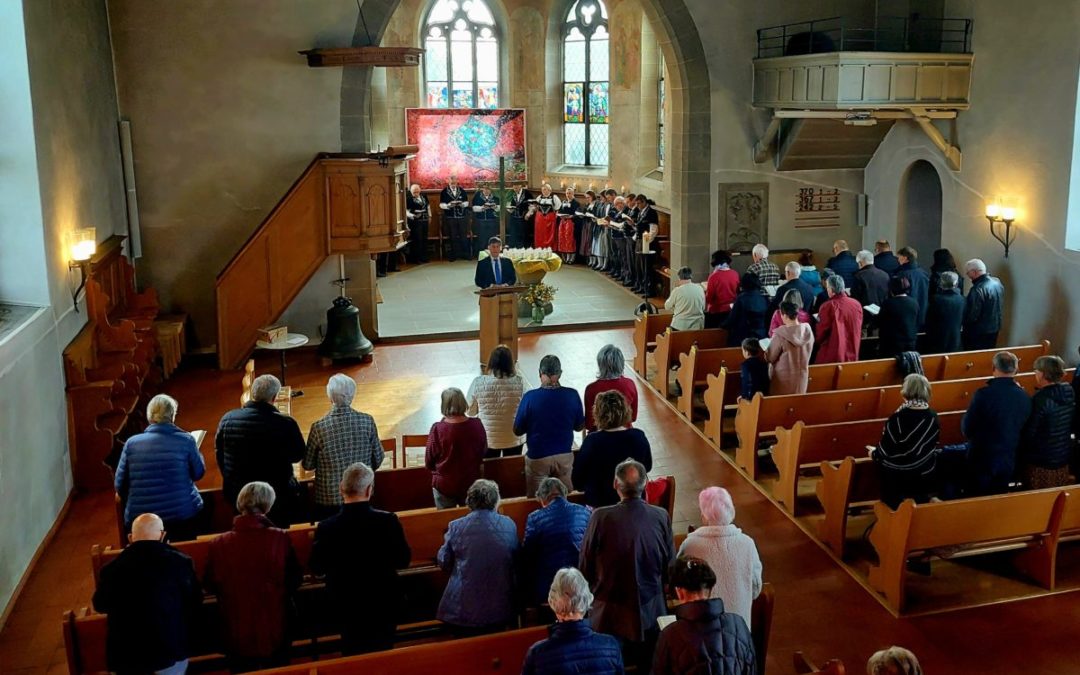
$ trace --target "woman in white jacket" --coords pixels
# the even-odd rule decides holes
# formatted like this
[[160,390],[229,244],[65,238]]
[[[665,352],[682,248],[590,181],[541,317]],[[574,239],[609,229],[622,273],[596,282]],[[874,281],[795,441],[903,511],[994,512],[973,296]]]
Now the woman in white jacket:
[[754,541],[733,524],[735,509],[729,491],[719,487],[708,487],[699,494],[699,505],[704,525],[690,533],[680,548],[679,555],[705,559],[716,575],[717,581],[709,597],[723,599],[725,611],[742,616],[750,628],[752,601],[760,594],[762,586],[762,566]]
[[498,345],[490,354],[487,366],[487,374],[477,376],[469,387],[467,395],[469,405],[468,416],[479,417],[486,431],[488,442],[488,458],[493,457],[521,455],[525,438],[514,435],[513,424],[518,406],[529,384],[516,372],[511,350],[506,345]]

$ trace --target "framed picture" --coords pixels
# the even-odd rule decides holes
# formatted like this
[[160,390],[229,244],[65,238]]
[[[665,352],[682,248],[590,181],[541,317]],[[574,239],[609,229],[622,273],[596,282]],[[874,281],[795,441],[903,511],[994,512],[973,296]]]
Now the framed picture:
[[[416,157],[409,162],[410,181],[419,184],[423,190],[444,187],[450,175],[456,175],[462,188],[474,190],[481,184],[498,182],[499,177],[499,157],[506,158],[506,179],[507,183],[527,181],[525,110],[521,109],[493,109],[406,109],[406,136],[408,144],[415,144],[419,148]],[[445,96],[445,87],[428,94],[437,98]],[[456,89],[452,95],[459,96]]]
[[768,223],[769,183],[721,183],[719,187],[719,248],[740,252],[748,252],[757,244],[767,244]]

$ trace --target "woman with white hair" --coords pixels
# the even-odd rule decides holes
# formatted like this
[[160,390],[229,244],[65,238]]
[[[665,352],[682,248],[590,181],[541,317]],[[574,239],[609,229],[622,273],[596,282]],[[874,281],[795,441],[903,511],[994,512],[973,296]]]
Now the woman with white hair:
[[904,380],[901,391],[903,403],[886,421],[880,443],[869,454],[878,465],[881,487],[881,500],[894,510],[906,499],[910,498],[918,502],[927,502],[933,490],[937,457],[941,450],[936,446],[941,432],[936,412],[930,409],[931,385],[925,376],[910,373]]
[[192,435],[174,424],[179,403],[166,394],[159,394],[151,399],[147,407],[147,418],[150,423],[144,432],[132,436],[125,442],[114,477],[114,486],[124,503],[125,528],[129,529],[134,519],[142,513],[155,513],[164,521],[170,540],[177,541],[194,538],[198,533],[203,502],[195,483],[205,475],[205,463]]
[[577,569],[569,567],[559,570],[553,579],[548,596],[549,605],[556,616],[556,623],[550,627],[550,637],[532,645],[526,655],[521,675],[620,675],[625,671],[619,643],[615,637],[593,631],[585,616],[594,600],[587,581]]
[[751,611],[753,600],[760,594],[762,587],[762,566],[754,540],[734,525],[735,509],[731,495],[726,489],[719,487],[709,487],[699,492],[699,504],[703,525],[689,533],[679,550],[678,556],[704,559],[717,574],[717,580],[709,597],[723,599],[726,610],[739,615],[751,626]]
[[252,482],[241,488],[235,505],[240,515],[235,518],[232,530],[217,537],[210,543],[204,578],[206,586],[217,596],[224,632],[225,653],[231,670],[235,672],[268,668],[284,664],[287,660],[290,638],[288,626],[293,609],[292,597],[302,580],[302,572],[287,531],[275,527],[267,517],[276,499],[275,489],[266,482]]
[[586,386],[584,393],[584,405],[586,420],[586,430],[591,433],[597,429],[596,422],[593,416],[593,406],[598,395],[607,391],[617,391],[623,395],[630,407],[631,417],[631,423],[636,421],[638,413],[638,391],[634,380],[623,375],[625,367],[625,358],[621,349],[614,345],[608,344],[601,348],[597,355],[598,376],[596,380]]
[[916,656],[910,651],[904,648],[896,646],[892,646],[887,649],[881,650],[872,655],[867,664],[867,675],[923,675],[923,671]]

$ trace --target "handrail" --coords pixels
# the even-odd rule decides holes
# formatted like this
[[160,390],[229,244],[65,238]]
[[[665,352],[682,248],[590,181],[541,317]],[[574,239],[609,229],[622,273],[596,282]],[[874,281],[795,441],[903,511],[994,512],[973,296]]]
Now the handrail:
[[[797,54],[855,51],[971,53],[972,20],[965,18],[939,18],[879,17],[873,27],[863,27],[847,17],[836,16],[826,18],[778,25],[757,29],[757,59]],[[792,45],[789,41],[798,36],[803,41]],[[934,49],[926,49],[927,43],[934,44]]]

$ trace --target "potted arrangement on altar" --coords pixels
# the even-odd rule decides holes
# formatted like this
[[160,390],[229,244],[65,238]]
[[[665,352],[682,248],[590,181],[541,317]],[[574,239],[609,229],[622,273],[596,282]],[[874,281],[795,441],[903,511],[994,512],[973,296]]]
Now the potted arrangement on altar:
[[[519,305],[519,318],[530,316],[534,324],[542,324],[545,316],[553,311],[553,299],[558,289],[542,282],[538,282],[529,286],[528,290],[522,295]],[[527,309],[527,313],[523,313],[522,309]]]

